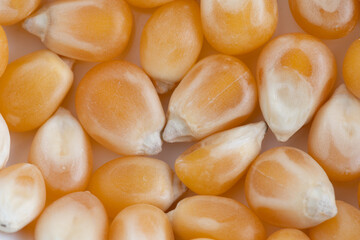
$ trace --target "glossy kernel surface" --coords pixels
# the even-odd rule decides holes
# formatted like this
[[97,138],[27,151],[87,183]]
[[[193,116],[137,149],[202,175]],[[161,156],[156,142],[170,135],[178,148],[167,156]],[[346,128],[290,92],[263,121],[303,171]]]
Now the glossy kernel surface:
[[6,34],[3,28],[0,25],[0,76],[3,74],[8,64],[9,52],[8,42]]
[[344,81],[346,85],[350,92],[360,99],[360,69],[358,65],[358,64],[360,60],[360,39],[357,39],[351,44],[346,53],[343,64],[343,75]]
[[303,232],[299,230],[295,229],[282,229],[275,232],[268,237],[267,240],[310,240],[310,238]]
[[152,8],[160,6],[169,2],[174,1],[172,0],[126,0],[128,3],[136,7],[143,8]]
[[24,19],[28,16],[40,5],[41,1],[42,0],[1,0],[0,3],[0,25],[11,25],[19,22]]

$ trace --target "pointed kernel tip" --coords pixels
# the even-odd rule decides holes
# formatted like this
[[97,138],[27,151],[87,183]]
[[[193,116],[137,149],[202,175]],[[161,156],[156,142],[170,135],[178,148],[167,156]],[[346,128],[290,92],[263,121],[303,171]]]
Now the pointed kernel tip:
[[154,81],[156,90],[159,94],[164,94],[168,92],[169,91],[174,88],[175,85],[171,83],[168,83],[160,81]]
[[276,138],[279,142],[287,142],[293,134],[291,133],[277,133],[273,132]]
[[337,213],[337,209],[334,194],[328,191],[327,190],[325,186],[316,186],[308,190],[307,195],[305,199],[306,203],[306,215],[311,218],[318,221],[322,222],[334,217]]
[[153,133],[148,135],[145,139],[143,145],[143,153],[146,155],[155,155],[161,152],[162,150],[162,141],[160,136],[160,132],[155,132]]
[[171,143],[180,142],[187,142],[192,141],[195,139],[192,135],[188,125],[187,124],[183,119],[179,118],[170,118],[167,123],[163,133],[163,137],[164,141]]
[[45,12],[44,12],[37,15],[35,15],[26,19],[23,24],[22,27],[27,31],[32,34],[33,34],[41,39],[42,43],[45,39],[45,37],[49,21],[48,16]]

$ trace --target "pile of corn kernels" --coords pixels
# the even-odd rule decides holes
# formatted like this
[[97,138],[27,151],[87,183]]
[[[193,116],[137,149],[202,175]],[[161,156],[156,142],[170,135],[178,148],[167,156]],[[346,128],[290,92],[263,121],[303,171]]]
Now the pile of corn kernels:
[[360,240],[360,142],[360,52],[359,25],[360,3],[356,0],[59,0],[0,0],[0,41],[0,239],[71,240],[313,240]]

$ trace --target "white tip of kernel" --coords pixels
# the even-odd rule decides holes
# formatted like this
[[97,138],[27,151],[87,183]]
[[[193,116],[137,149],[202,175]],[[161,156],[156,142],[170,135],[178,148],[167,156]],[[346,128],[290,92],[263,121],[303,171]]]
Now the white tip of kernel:
[[46,12],[42,12],[42,13],[36,15],[32,17],[27,18],[22,25],[25,30],[37,36],[41,39],[42,43],[45,39],[45,37],[47,30],[49,22],[49,18],[47,13]]
[[160,94],[164,94],[166,93],[170,90],[174,88],[175,84],[171,83],[167,83],[160,81],[155,81],[155,87],[158,93]]
[[305,204],[305,215],[316,221],[322,222],[334,217],[337,213],[337,209],[335,200],[333,192],[329,192],[327,187],[319,185],[311,188],[307,191],[305,199],[304,198]]
[[5,167],[6,164],[9,158],[10,150],[10,137],[9,130],[6,123],[1,114],[0,115],[0,169],[4,167]]
[[143,146],[143,154],[148,155],[155,155],[161,152],[162,150],[162,141],[160,136],[160,132],[155,132],[151,134],[150,134],[145,138]]
[[191,141],[195,140],[188,125],[184,119],[177,117],[172,117],[171,114],[167,123],[163,133],[163,137],[164,141],[171,143],[178,142],[185,142]]

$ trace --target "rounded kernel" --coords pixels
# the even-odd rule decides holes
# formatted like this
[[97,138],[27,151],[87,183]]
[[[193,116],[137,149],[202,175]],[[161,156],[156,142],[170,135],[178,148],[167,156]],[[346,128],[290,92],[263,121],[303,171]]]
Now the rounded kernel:
[[6,34],[2,27],[0,25],[0,76],[3,75],[8,64],[9,53],[8,42]]
[[360,60],[360,39],[357,39],[357,40],[353,42],[347,51],[344,59],[343,66],[343,75],[344,81],[346,85],[349,90],[353,94],[358,98],[360,98],[360,70],[358,66],[358,64]]
[[0,25],[11,25],[17,23],[21,21],[31,14],[40,4],[41,0],[4,0],[0,2]]
[[169,2],[174,1],[172,0],[126,0],[128,3],[136,7],[143,8],[152,8],[160,6]]
[[267,240],[310,240],[310,239],[306,234],[299,230],[295,229],[282,229],[275,232],[268,237]]

